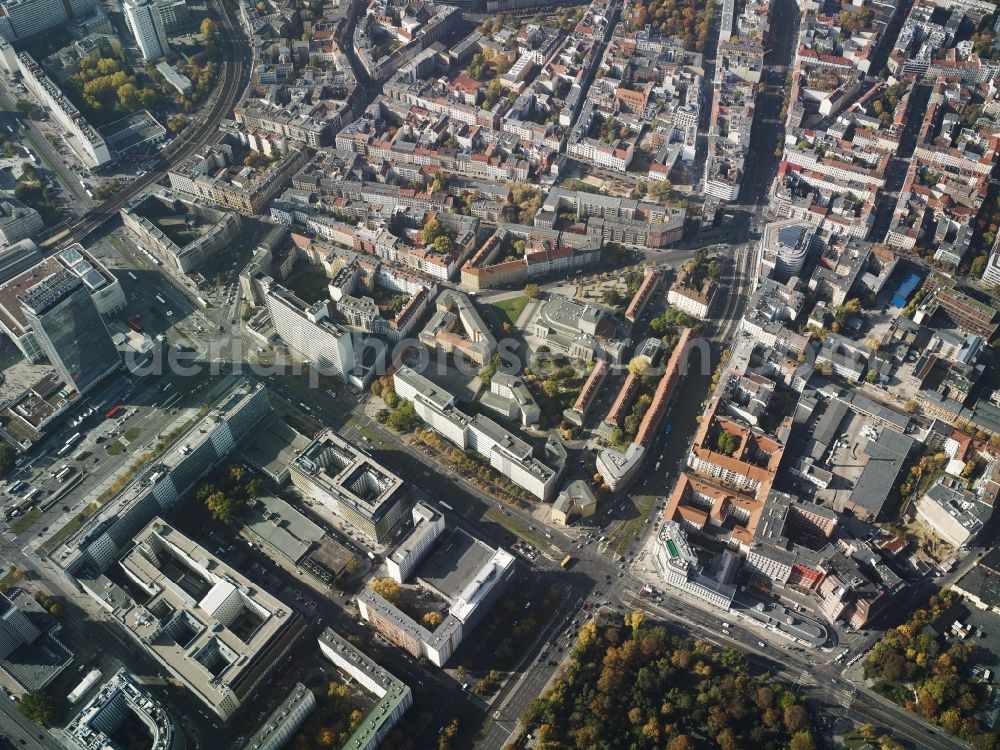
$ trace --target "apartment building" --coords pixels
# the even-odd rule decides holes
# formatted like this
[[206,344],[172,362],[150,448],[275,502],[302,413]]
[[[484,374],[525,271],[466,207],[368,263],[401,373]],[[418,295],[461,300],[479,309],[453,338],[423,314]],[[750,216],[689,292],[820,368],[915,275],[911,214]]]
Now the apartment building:
[[243,750],[281,750],[295,735],[316,707],[316,697],[314,692],[301,683],[296,683],[289,694],[270,715],[260,727],[243,746]]
[[500,415],[508,420],[517,421],[524,427],[530,427],[538,424],[541,417],[541,410],[526,383],[519,377],[498,370],[490,381],[490,390],[482,395],[480,402],[483,406]]
[[973,543],[992,514],[992,502],[995,498],[987,498],[987,502],[980,502],[980,498],[974,493],[966,489],[963,483],[956,479],[946,476],[938,478],[917,501],[916,508],[918,517],[930,526],[934,533],[955,548],[963,548]]
[[476,364],[484,365],[489,362],[496,350],[497,342],[489,327],[481,317],[470,298],[465,294],[446,288],[438,296],[435,302],[435,312],[419,335],[420,342],[432,349],[438,349],[446,354],[460,353]]
[[582,388],[579,395],[572,408],[564,412],[565,416],[576,424],[581,424],[593,404],[608,373],[608,365],[606,360],[600,358],[595,363]]
[[625,313],[626,320],[634,324],[641,314],[654,292],[659,283],[661,276],[659,272],[655,269],[646,272],[642,282],[630,301]]
[[363,387],[371,377],[372,371],[359,366],[351,333],[333,322],[330,311],[330,302],[322,300],[310,305],[301,299],[291,291],[268,277],[265,281],[265,302],[275,330],[285,344],[322,373],[336,376],[349,383],[360,383],[359,387]]
[[113,154],[102,136],[85,118],[75,105],[66,97],[28,52],[19,52],[17,56],[18,64],[24,83],[28,90],[44,104],[60,127],[73,136],[71,145],[90,166],[98,167],[113,161]]
[[[399,720],[413,703],[412,693],[409,687],[327,626],[319,637],[320,652],[339,669],[345,673],[376,698],[375,704],[342,747],[352,750],[375,750],[380,747]],[[249,747],[245,750],[258,750]]]
[[462,450],[471,449],[488,458],[491,466],[507,479],[541,499],[548,499],[556,491],[566,452],[550,441],[546,446],[547,464],[536,458],[532,446],[482,415],[471,417],[455,407],[455,397],[404,365],[393,376],[395,391],[402,398],[412,402],[418,416],[429,426]]
[[[119,213],[125,226],[143,246],[150,249],[167,265],[176,271],[185,274],[196,271],[204,264],[229,246],[242,230],[243,222],[237,213],[203,205],[197,200],[184,199],[172,191],[158,188],[135,199],[121,208]],[[196,226],[200,231],[191,231]]]
[[357,598],[361,616],[387,639],[416,657],[425,657],[438,666],[444,666],[465,637],[469,636],[506,589],[515,573],[514,556],[502,549],[494,549],[457,528],[425,561],[416,573],[418,583],[448,604],[448,612],[443,621],[432,630],[419,623],[368,587]]
[[[720,480],[742,492],[758,497],[768,494],[785,447],[777,440],[718,414],[721,399],[715,398],[703,418],[696,433],[687,463],[694,471],[703,476]],[[730,455],[718,450],[718,436],[723,432],[728,433],[735,440],[736,448]]]
[[234,115],[236,122],[251,130],[260,130],[305,144],[311,148],[320,148],[331,145],[332,134],[342,127],[343,105],[327,101],[322,101],[311,104],[300,101],[295,101],[285,105],[270,101],[252,100],[236,109]]
[[430,551],[434,543],[445,530],[445,520],[443,515],[426,503],[416,502],[411,511],[413,525],[412,529],[407,535],[386,557],[386,565],[390,576],[399,583],[407,582]]

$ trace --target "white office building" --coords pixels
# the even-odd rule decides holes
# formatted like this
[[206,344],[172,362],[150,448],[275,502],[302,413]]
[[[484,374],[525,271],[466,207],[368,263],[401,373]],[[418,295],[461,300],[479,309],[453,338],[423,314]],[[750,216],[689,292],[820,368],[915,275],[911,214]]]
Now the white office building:
[[4,0],[0,5],[0,36],[8,42],[12,42],[38,35],[49,29],[60,26],[71,20],[78,20],[93,11],[98,5],[97,0]]
[[145,60],[157,60],[165,56],[169,51],[169,47],[161,13],[157,9],[155,0],[127,0],[122,4],[127,25],[135,38]]
[[[289,290],[272,281],[268,286],[265,299],[275,330],[287,346],[299,354],[321,373],[338,376],[347,382],[353,382],[352,377],[356,368],[355,352],[351,333],[337,325],[330,318],[329,303],[323,300],[310,306]],[[363,387],[365,378],[361,378],[361,382],[353,384]]]
[[403,583],[409,578],[445,529],[445,521],[443,515],[424,503],[416,503],[412,509],[413,529],[399,545],[387,556],[386,563],[389,574],[396,582]]

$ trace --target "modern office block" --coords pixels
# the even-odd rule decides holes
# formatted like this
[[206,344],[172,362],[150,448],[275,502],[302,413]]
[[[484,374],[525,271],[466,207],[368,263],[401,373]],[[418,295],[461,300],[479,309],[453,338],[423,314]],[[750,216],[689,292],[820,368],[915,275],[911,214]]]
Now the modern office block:
[[20,298],[23,293],[61,271],[67,271],[79,277],[89,293],[101,315],[110,315],[126,308],[127,302],[119,281],[93,256],[76,243],[56,254],[43,259],[32,240],[25,240],[0,252],[0,330],[8,336],[28,361],[35,362],[46,356],[34,333]]
[[380,543],[387,541],[405,515],[409,505],[409,492],[400,478],[328,430],[320,434],[309,447],[296,457],[289,468],[293,484],[315,499],[370,539]]
[[123,5],[126,22],[146,60],[157,60],[165,56],[169,50],[169,46],[163,22],[163,16],[159,11],[154,0],[126,0]]
[[120,358],[97,307],[82,278],[66,269],[61,269],[19,296],[23,311],[39,346],[67,385],[71,385],[84,394],[93,386],[120,366]]
[[25,39],[42,33],[47,30],[64,24],[70,20],[82,18],[98,6],[97,0],[4,0],[0,5],[0,35],[8,42]]
[[64,730],[74,746],[87,750],[100,750],[119,746],[112,738],[126,722],[137,721],[144,726],[150,738],[149,747],[155,750],[178,750],[184,747],[183,731],[161,704],[134,681],[122,668],[110,679],[76,716]]
[[91,594],[101,593],[101,601],[116,622],[162,667],[220,718],[227,721],[243,703],[257,696],[261,687],[275,675],[295,643],[308,627],[303,618],[295,610],[159,517],[155,517],[131,538],[130,547],[117,561],[119,572],[130,582],[127,590],[103,576],[92,584]]

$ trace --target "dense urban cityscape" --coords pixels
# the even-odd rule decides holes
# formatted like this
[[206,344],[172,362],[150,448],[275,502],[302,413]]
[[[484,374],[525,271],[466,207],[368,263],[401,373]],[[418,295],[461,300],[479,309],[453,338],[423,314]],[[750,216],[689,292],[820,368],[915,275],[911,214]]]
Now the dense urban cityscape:
[[1000,493],[1000,9],[991,0],[367,0],[0,0],[0,566],[0,749],[464,750],[1000,749],[1000,551],[994,507]]

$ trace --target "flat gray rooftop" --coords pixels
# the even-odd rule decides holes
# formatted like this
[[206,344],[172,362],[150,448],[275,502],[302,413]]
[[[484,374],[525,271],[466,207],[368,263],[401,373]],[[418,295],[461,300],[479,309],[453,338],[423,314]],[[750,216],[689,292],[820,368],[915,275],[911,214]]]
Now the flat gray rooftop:
[[456,529],[438,541],[436,548],[417,572],[417,579],[436,591],[450,602],[457,599],[467,584],[496,553],[493,549],[472,537],[460,529]]

